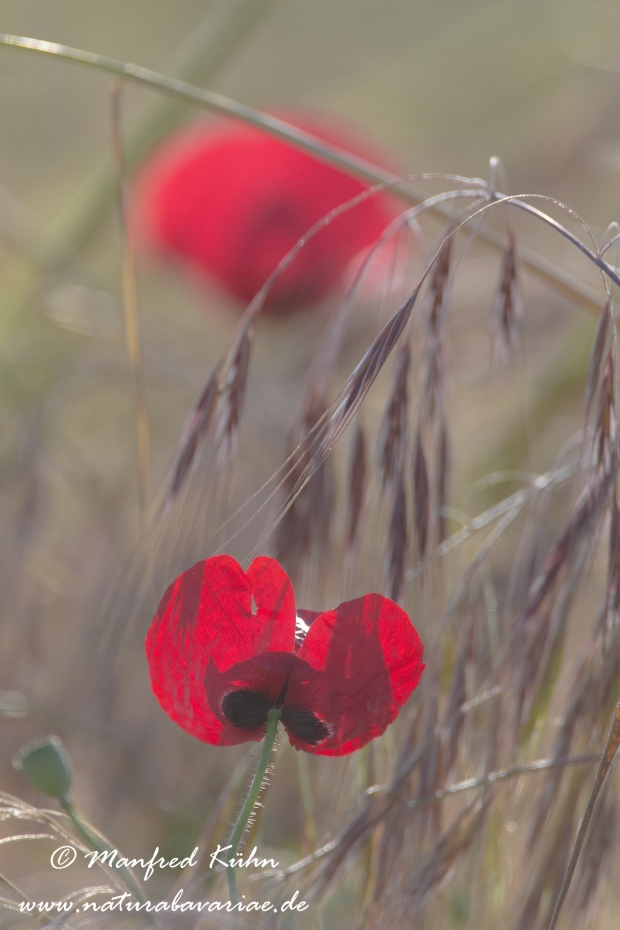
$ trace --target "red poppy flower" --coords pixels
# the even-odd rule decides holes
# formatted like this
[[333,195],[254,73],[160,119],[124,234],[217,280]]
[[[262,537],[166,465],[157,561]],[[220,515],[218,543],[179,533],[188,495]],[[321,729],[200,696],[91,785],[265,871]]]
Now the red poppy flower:
[[[255,128],[222,121],[195,125],[172,136],[160,147],[141,170],[136,184],[135,213],[139,241],[153,250],[178,258],[201,273],[211,275],[242,301],[249,302],[292,247],[323,216],[368,188],[361,181]],[[396,213],[388,195],[377,195],[341,215],[314,236],[272,287],[266,306],[269,310],[288,310],[319,300],[337,283],[354,255],[375,242]],[[295,122],[324,140],[374,161],[376,153],[346,134],[306,118]]]
[[281,707],[282,721],[293,747],[314,753],[335,756],[353,752],[384,732],[417,685],[424,669],[422,644],[406,613],[394,602],[377,594],[368,594],[323,613],[296,610],[292,584],[279,563],[268,557],[255,558],[246,573],[232,557],[223,554],[198,563],[175,579],[164,595],[145,641],[153,691],[166,713],[193,736],[215,745],[230,745],[263,738],[269,709]]

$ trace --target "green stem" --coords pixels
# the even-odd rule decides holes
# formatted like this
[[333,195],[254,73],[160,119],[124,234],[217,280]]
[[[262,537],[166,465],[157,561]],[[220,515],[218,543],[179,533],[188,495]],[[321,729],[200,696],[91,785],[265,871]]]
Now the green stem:
[[[113,849],[98,832],[93,829],[79,814],[70,798],[66,795],[59,799],[60,805],[71,821],[77,833],[87,846],[99,853],[112,853]],[[125,885],[140,903],[144,903],[145,899],[143,894],[128,868],[116,866],[123,878]],[[146,914],[147,919],[152,926],[158,928],[158,924],[151,914]]]
[[[235,826],[230,840],[229,861],[233,860],[236,855],[239,843],[246,828],[248,820],[261,790],[275,740],[278,724],[283,712],[278,708],[272,708],[268,713],[268,726],[263,742],[261,756],[247,797]],[[228,865],[227,874],[230,901],[234,905],[239,902],[239,894],[234,866]]]
[[60,800],[60,805],[71,821],[76,831],[82,840],[93,850],[99,852],[107,852],[110,848],[98,834],[85,823],[78,813],[71,800],[65,795]]

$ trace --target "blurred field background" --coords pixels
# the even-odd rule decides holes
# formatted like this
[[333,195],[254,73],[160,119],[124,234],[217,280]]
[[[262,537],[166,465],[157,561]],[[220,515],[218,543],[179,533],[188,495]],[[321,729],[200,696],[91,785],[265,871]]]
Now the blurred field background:
[[[247,747],[220,749],[198,744],[168,721],[150,693],[141,640],[158,601],[177,571],[212,553],[215,544],[191,518],[208,504],[209,473],[198,475],[166,528],[140,515],[134,390],[123,334],[119,229],[114,200],[95,196],[104,173],[110,171],[110,76],[65,61],[0,47],[0,345],[1,359],[0,515],[0,788],[36,806],[45,804],[10,763],[25,740],[52,732],[61,735],[75,763],[73,796],[86,817],[128,854],[186,855],[198,842],[209,851],[226,836],[247,772]],[[263,111],[310,108],[357,126],[393,154],[403,172],[447,172],[488,179],[490,156],[501,157],[511,193],[542,193],[566,202],[586,220],[598,242],[620,211],[620,8],[613,2],[401,0],[269,0],[204,85]],[[566,772],[560,785],[534,773],[494,790],[492,813],[456,806],[398,828],[393,808],[351,856],[333,865],[335,879],[323,893],[324,875],[300,869],[289,887],[322,891],[298,925],[325,929],[376,926],[545,927],[594,774],[592,765]],[[501,262],[495,253],[473,244],[454,279],[446,337],[446,410],[451,449],[449,532],[555,466],[584,423],[586,371],[597,318],[525,276],[522,350],[510,367],[494,365],[488,318]],[[461,548],[426,585],[414,571],[418,561],[411,528],[406,567],[414,570],[402,598],[427,647],[427,690],[370,750],[342,759],[297,758],[282,739],[274,772],[251,844],[289,865],[360,812],[359,791],[390,780],[410,740],[413,748],[447,715],[457,674],[465,676],[460,703],[483,691],[494,670],[492,632],[518,585],[510,573],[531,536],[524,516],[493,549],[456,623],[442,625],[441,616],[478,549]],[[146,391],[151,428],[151,496],[164,486],[190,406],[233,332],[240,308],[217,287],[200,287],[172,268],[141,261],[138,276]],[[186,1],[0,0],[0,30],[71,45],[171,74],[212,4]],[[258,320],[230,511],[256,492],[281,464],[302,402],[304,379],[338,299],[336,295],[295,318]],[[565,721],[604,594],[608,524],[602,521],[572,605],[548,693],[510,751],[494,755],[495,767],[546,757]],[[618,918],[616,830],[618,774],[610,779],[589,859],[563,915],[564,926],[611,928]],[[301,606],[317,610],[381,584],[386,515],[375,487],[374,512],[365,525],[364,557],[345,578],[339,546],[319,585],[310,570],[293,579]],[[481,715],[450,737],[459,750],[400,786],[400,804],[485,770],[485,733],[504,724]],[[332,398],[389,315],[368,291],[354,308],[329,394]],[[56,887],[47,863],[50,844],[0,847],[0,871],[35,898]],[[516,216],[516,239],[605,295],[595,272],[577,252],[541,226]],[[537,541],[531,563],[539,569],[577,494],[577,482],[553,494],[533,515]],[[582,713],[563,754],[601,751],[618,688],[616,673],[594,716]],[[157,93],[129,85],[123,91],[123,132],[128,140],[161,105]],[[362,410],[363,428],[375,438],[390,387],[392,360]],[[339,504],[334,505],[334,538],[343,534],[349,430],[333,456]],[[231,554],[244,561],[274,515],[269,509],[231,543]],[[202,113],[176,103],[155,119],[150,141]],[[406,880],[427,851],[435,851],[415,889]],[[0,927],[30,927],[25,919],[0,910]],[[540,814],[544,785],[558,796],[550,813]],[[424,359],[417,352],[411,374],[417,390]],[[441,848],[438,842],[458,815],[465,818]],[[533,823],[542,831],[541,847],[528,847]],[[206,509],[204,527],[215,529],[220,515]],[[159,880],[162,898],[176,880],[172,874]],[[502,470],[509,474],[497,485],[483,480]],[[491,639],[474,630],[478,611]],[[199,62],[191,79],[202,84]]]

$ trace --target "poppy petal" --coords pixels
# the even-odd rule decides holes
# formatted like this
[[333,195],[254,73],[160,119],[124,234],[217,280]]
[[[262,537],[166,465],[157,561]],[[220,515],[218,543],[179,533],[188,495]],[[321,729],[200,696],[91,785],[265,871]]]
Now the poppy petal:
[[295,644],[295,622],[296,612],[293,586],[285,571],[276,560],[266,557],[256,557],[245,574],[250,584],[253,598],[257,606],[256,617],[262,625],[260,635],[254,643],[253,654],[266,651],[285,652],[293,652]]
[[354,751],[385,731],[419,682],[423,669],[423,646],[406,613],[392,601],[377,594],[371,594],[345,603],[314,620],[296,657],[286,693],[284,707],[312,711],[328,732],[326,739],[306,743],[287,727],[291,743],[297,748],[318,754],[343,755]]
[[[362,193],[368,186],[347,173],[253,127],[222,121],[204,124],[200,122],[172,135],[147,161],[139,173],[135,197],[135,221],[139,241],[155,250],[178,258],[202,275],[206,272],[246,304],[253,297],[286,254],[314,224],[333,209]],[[293,263],[272,286],[266,309],[288,309],[318,301],[338,282],[354,255],[377,240],[395,214],[394,204],[386,194],[379,194],[342,214],[310,240]],[[386,156],[341,128],[302,115],[292,117],[294,123],[330,143],[373,161],[388,162]]]
[[[153,692],[168,716],[198,739],[222,745],[224,724],[210,708],[205,687],[205,676],[210,666],[222,674],[234,665],[251,659],[259,652],[294,652],[295,610],[293,593],[288,577],[274,560],[261,558],[252,563],[247,575],[231,556],[221,555],[199,562],[176,579],[164,595],[147,636],[146,649]],[[254,614],[251,606],[253,597],[258,609]]]

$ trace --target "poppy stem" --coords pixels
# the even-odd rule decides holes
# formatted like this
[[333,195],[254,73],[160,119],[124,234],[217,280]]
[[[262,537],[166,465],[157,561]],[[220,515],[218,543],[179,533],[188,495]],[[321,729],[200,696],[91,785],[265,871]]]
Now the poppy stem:
[[[77,833],[87,846],[97,853],[107,855],[113,854],[114,850],[101,834],[96,831],[78,812],[66,793],[59,799],[60,805],[71,821]],[[146,903],[143,893],[130,871],[127,867],[116,865],[122,877],[125,886],[140,903]],[[159,928],[158,922],[151,914],[147,913],[146,918],[153,928]],[[123,859],[119,858],[119,864]],[[101,861],[105,862],[105,857]]]
[[[261,790],[275,740],[278,725],[282,712],[280,708],[272,708],[267,713],[268,724],[262,746],[262,750],[256,771],[247,797],[233,831],[230,841],[229,863],[235,858],[238,846],[247,825],[248,820]],[[228,865],[227,874],[230,901],[233,906],[239,903],[239,895],[234,865]]]

